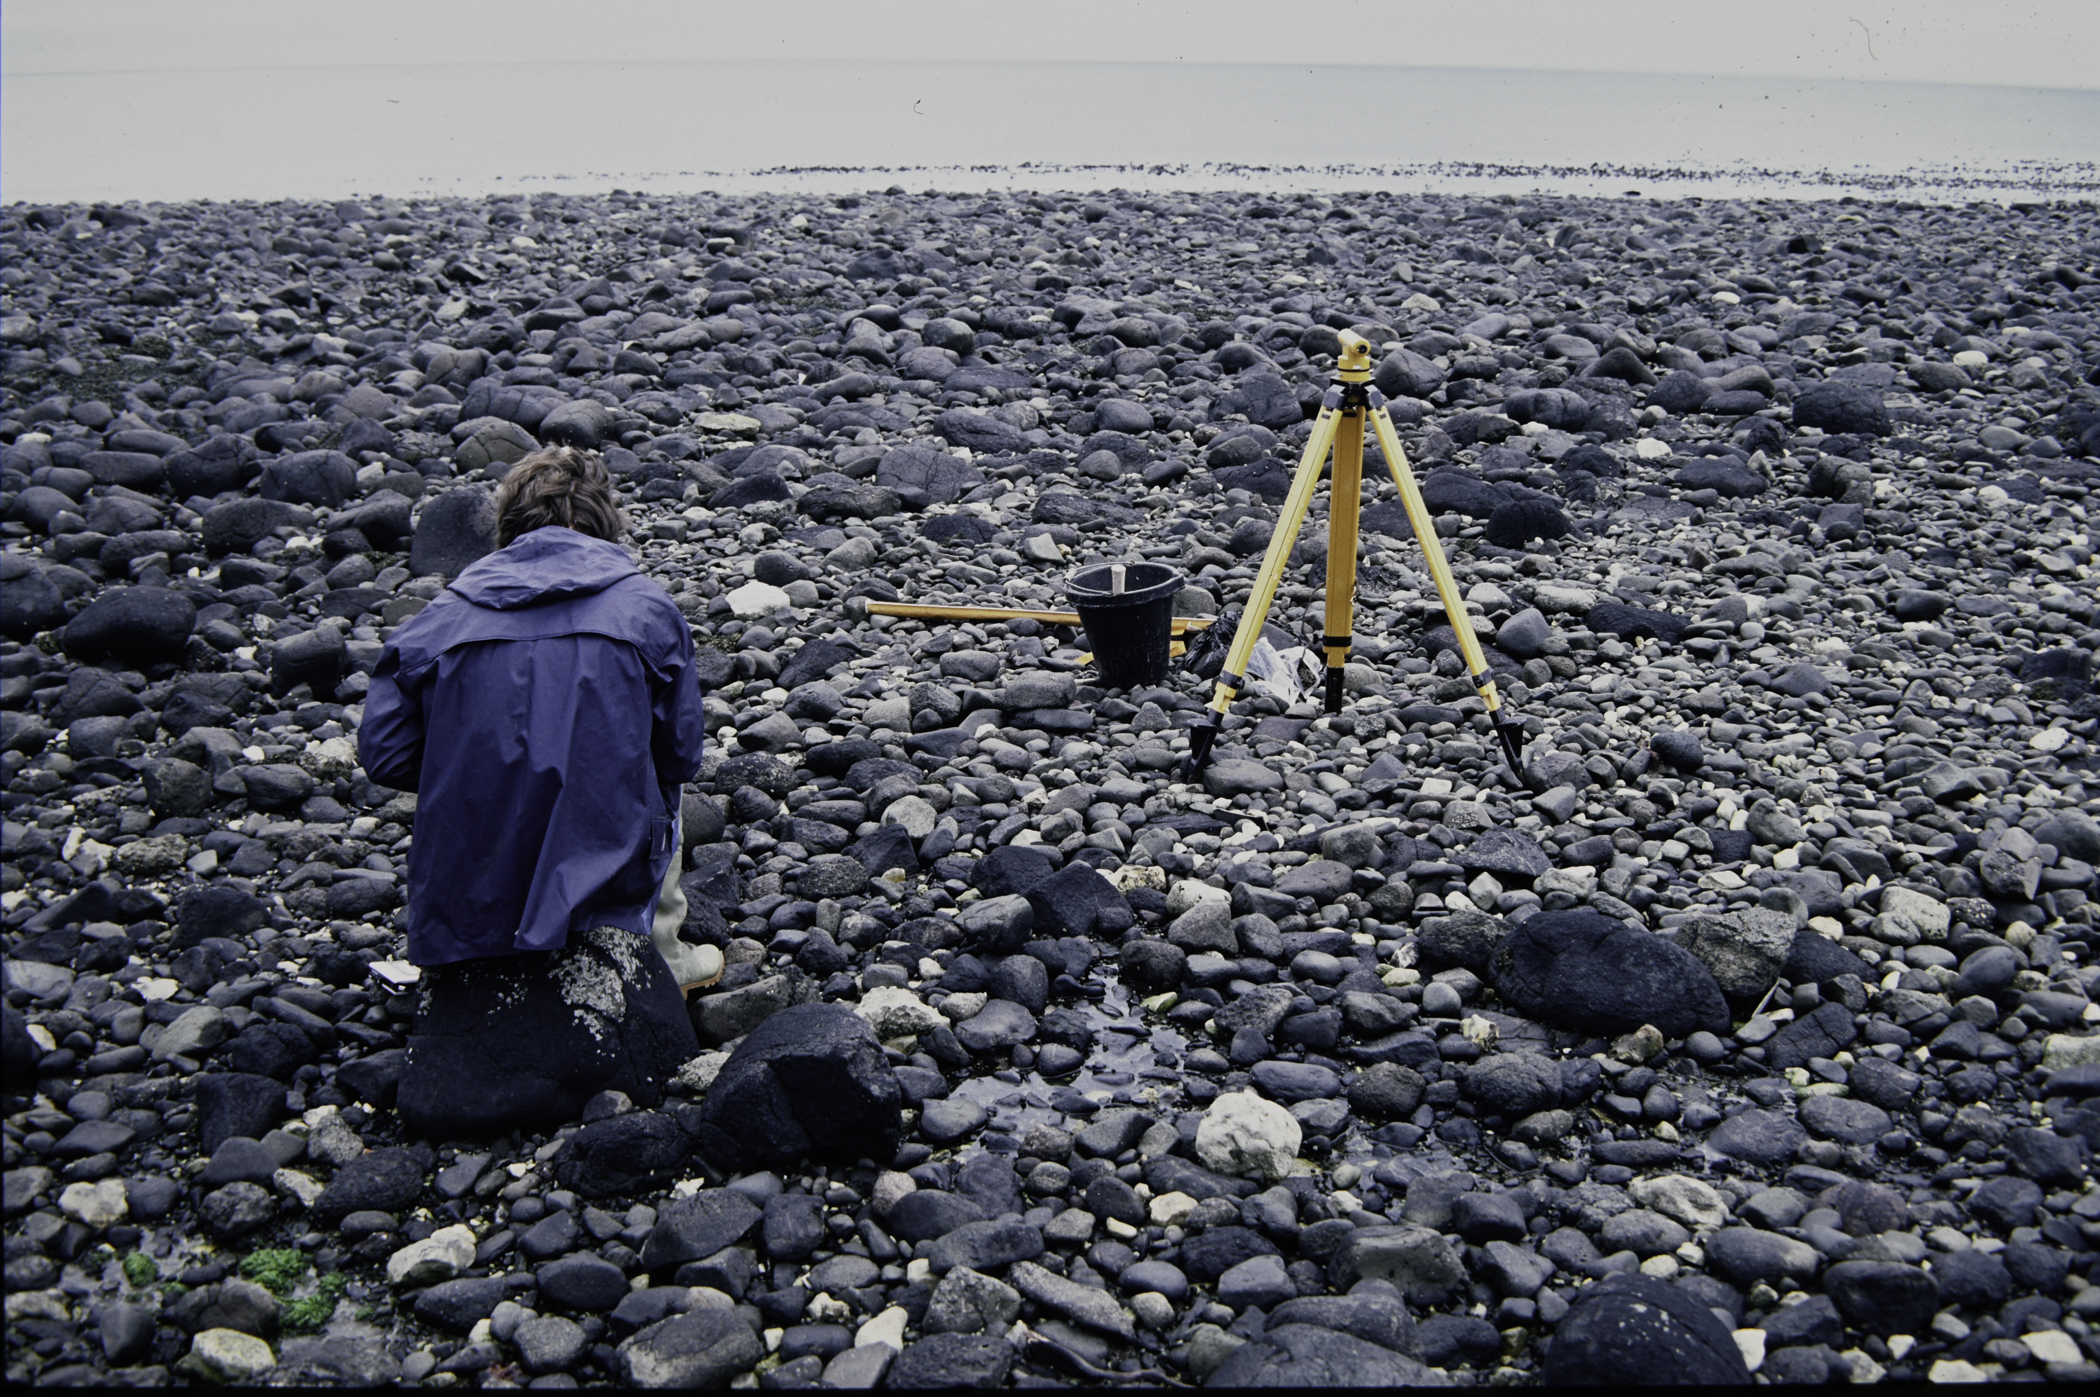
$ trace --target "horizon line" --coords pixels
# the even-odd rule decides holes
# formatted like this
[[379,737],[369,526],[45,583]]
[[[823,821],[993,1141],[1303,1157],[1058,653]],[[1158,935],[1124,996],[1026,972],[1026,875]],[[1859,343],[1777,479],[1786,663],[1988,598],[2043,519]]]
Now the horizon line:
[[[1156,67],[1198,69],[1301,69],[1312,71],[1526,73],[1605,77],[1673,78],[1736,83],[1798,83],[1891,87],[1992,89],[2009,92],[2100,94],[2100,81],[2090,85],[2020,85],[2003,83],[1770,73],[1733,74],[1661,69],[1419,63],[1404,64],[1268,62],[1168,59],[957,58],[907,59],[669,58],[623,57],[609,58],[489,59],[474,58],[414,59],[391,62],[330,62],[269,63],[261,66],[276,71],[365,71],[387,69],[679,66],[753,67],[849,67],[880,63],[889,68],[914,65],[925,67]],[[114,77],[158,74],[255,73],[257,64],[158,65],[117,68],[10,68],[0,58],[0,78]]]

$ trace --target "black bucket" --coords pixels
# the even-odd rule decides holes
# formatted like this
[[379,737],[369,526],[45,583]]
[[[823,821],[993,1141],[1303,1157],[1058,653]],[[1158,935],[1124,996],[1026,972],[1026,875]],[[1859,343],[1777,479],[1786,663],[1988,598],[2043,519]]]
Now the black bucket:
[[1094,664],[1103,686],[1122,689],[1159,684],[1168,676],[1174,598],[1185,582],[1181,573],[1168,565],[1148,562],[1122,565],[1123,587],[1119,594],[1115,588],[1114,565],[1100,565],[1080,569],[1067,580],[1067,596],[1080,617],[1094,655]]

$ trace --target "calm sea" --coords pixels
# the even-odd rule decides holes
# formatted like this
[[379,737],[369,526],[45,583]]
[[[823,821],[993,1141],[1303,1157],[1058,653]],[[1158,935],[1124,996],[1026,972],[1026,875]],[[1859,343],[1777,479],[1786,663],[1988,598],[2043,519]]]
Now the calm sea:
[[1411,67],[1065,63],[634,63],[614,64],[420,65],[8,75],[0,86],[0,201],[255,199],[571,190],[860,190],[896,182],[914,188],[1422,189],[1789,196],[1884,193],[1927,198],[2092,198],[2100,187],[2100,91]]

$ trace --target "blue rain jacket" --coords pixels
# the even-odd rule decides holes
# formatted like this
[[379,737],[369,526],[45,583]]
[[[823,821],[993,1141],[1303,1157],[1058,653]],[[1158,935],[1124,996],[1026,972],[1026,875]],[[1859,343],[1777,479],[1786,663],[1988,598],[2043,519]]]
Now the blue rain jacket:
[[624,548],[562,527],[533,530],[473,565],[389,640],[372,678],[359,735],[359,757],[373,782],[419,794],[409,867],[408,957],[419,966],[562,948],[571,932],[612,925],[647,936],[659,888],[673,854],[681,785],[699,771],[704,730],[690,630],[666,592],[639,572]]

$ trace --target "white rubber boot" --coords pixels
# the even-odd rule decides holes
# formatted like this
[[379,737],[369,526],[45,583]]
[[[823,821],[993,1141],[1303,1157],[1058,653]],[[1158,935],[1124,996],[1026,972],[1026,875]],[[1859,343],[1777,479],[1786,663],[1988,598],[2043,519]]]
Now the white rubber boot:
[[675,932],[667,939],[659,933],[652,938],[657,948],[670,968],[683,994],[713,985],[721,979],[725,968],[724,953],[718,948],[710,946],[693,946],[679,941]]
[[687,945],[678,936],[688,910],[688,901],[678,884],[682,868],[682,850],[675,849],[662,886],[652,924],[652,942],[670,969],[682,994],[717,983],[724,973],[725,959],[720,947]]

